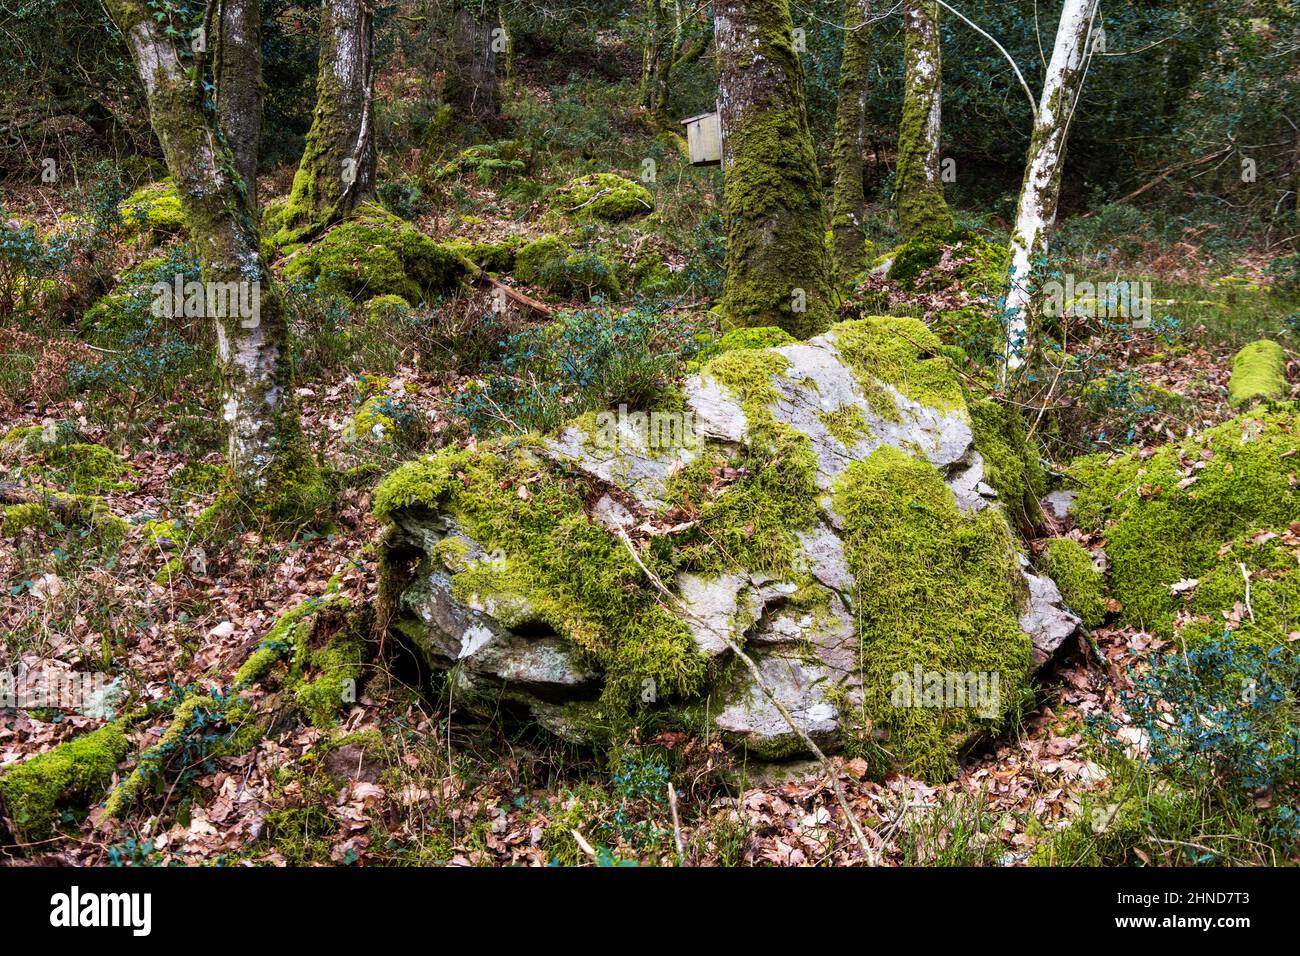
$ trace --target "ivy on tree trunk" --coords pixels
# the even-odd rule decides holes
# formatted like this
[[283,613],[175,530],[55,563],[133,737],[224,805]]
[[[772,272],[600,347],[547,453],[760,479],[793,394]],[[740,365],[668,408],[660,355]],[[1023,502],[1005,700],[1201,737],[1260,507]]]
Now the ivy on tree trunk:
[[953,228],[952,216],[944,198],[940,170],[941,107],[941,51],[938,21],[939,9],[935,0],[907,0],[904,18],[904,51],[905,65],[902,116],[900,124],[896,186],[900,222],[905,238],[947,235]]
[[802,67],[793,46],[793,30],[787,0],[715,0],[715,31],[720,69],[719,98],[728,239],[723,310],[727,326],[778,326],[801,339],[828,327],[833,313],[829,260],[824,240],[826,225],[820,180],[807,120]]
[[864,232],[865,200],[863,185],[863,152],[866,136],[866,104],[868,88],[870,43],[868,20],[871,13],[871,0],[844,0],[844,42],[840,71],[833,159],[834,167],[834,186],[832,210],[832,225],[835,267],[839,282],[846,283],[862,270],[865,264]]

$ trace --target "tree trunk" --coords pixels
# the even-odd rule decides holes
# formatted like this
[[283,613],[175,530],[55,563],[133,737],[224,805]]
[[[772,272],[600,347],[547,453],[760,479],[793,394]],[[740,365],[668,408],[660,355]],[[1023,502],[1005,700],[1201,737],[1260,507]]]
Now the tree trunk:
[[374,32],[371,13],[364,0],[322,0],[316,110],[302,159],[295,176],[288,204],[275,219],[277,245],[299,241],[341,219],[373,193],[375,166],[372,113]]
[[1022,365],[1028,349],[1027,321],[1033,295],[1033,267],[1047,253],[1046,232],[1055,221],[1069,124],[1087,69],[1088,41],[1099,0],[1065,0],[1035,119],[1011,242],[1011,261],[1005,310],[1009,320],[1004,371],[1013,371]]
[[938,22],[938,4],[932,0],[907,0],[904,24],[905,35],[904,52],[905,58],[904,99],[900,127],[896,186],[900,223],[905,237],[945,235],[953,229],[952,215],[944,199],[940,171],[941,95],[941,51]]
[[[302,518],[321,504],[322,492],[317,469],[301,433],[294,403],[287,347],[287,323],[283,305],[260,250],[260,235],[250,197],[232,172],[234,160],[203,103],[203,90],[187,72],[165,20],[157,21],[145,0],[108,0],[110,12],[126,38],[146,93],[149,115],[178,194],[205,283],[220,283],[237,290],[218,307],[211,295],[205,297],[205,312],[215,320],[222,380],[222,416],[228,428],[228,465],[234,494],[247,506],[267,510],[276,518]],[[236,299],[242,308],[230,308]]]
[[455,4],[452,16],[451,35],[454,64],[448,90],[449,99],[461,115],[481,120],[495,119],[499,112],[497,88],[497,55],[499,51],[496,31],[500,30],[500,17],[495,0],[460,0]]
[[232,154],[236,171],[240,174],[255,209],[257,201],[257,172],[262,111],[261,68],[261,0],[219,0],[214,56],[217,113]]
[[863,224],[865,216],[865,197],[863,183],[863,154],[866,136],[866,107],[869,61],[869,20],[872,0],[844,0],[844,43],[839,80],[834,148],[834,189],[832,211],[832,225],[835,265],[838,281],[843,285],[864,269],[865,261]]
[[662,28],[663,0],[645,0],[645,16],[646,20],[643,38],[642,65],[638,96],[641,106],[646,109],[654,108],[656,101],[662,46],[661,34]]
[[829,325],[833,312],[829,262],[824,240],[826,223],[818,171],[807,120],[802,67],[793,49],[792,26],[787,0],[715,0],[715,30],[720,68],[719,99],[728,236],[723,310],[727,326],[779,326],[798,338],[819,333]]

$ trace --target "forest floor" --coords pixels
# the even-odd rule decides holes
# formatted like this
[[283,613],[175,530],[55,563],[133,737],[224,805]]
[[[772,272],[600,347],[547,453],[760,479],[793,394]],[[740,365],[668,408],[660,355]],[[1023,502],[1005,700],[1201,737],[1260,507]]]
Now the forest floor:
[[[826,778],[814,765],[795,768],[790,780],[746,779],[746,768],[718,742],[670,734],[631,744],[616,766],[537,736],[482,724],[424,693],[417,668],[403,664],[401,650],[390,648],[371,662],[363,693],[341,718],[341,733],[379,732],[386,742],[382,756],[355,748],[324,749],[322,731],[299,725],[263,739],[254,751],[197,771],[187,788],[109,825],[68,819],[68,840],[26,848],[28,863],[446,863],[460,865],[635,860],[698,865],[850,863],[861,859]],[[174,449],[173,421],[133,430],[129,441],[88,415],[84,395],[10,410],[0,421],[0,432],[50,419],[72,422],[84,441],[111,446],[129,463],[132,488],[106,492],[109,508],[132,527],[122,551],[106,561],[74,535],[26,531],[0,546],[0,576],[9,591],[0,611],[0,630],[18,638],[23,661],[34,668],[113,669],[144,700],[164,701],[183,686],[224,687],[238,663],[278,617],[340,576],[344,593],[368,603],[376,596],[376,566],[368,545],[380,529],[370,512],[370,487],[342,491],[334,530],[284,538],[248,532],[221,546],[150,538],[144,524],[163,515],[192,519],[212,501],[212,492],[178,491],[176,479],[195,459]],[[850,800],[890,863],[1023,864],[1047,834],[1076,818],[1109,775],[1090,727],[1106,716],[1124,722],[1120,692],[1160,645],[1149,634],[1101,629],[1042,676],[1039,700],[1012,735],[969,755],[957,779],[937,787],[897,774],[873,783],[861,759],[837,762]],[[1144,419],[1139,443],[1156,444],[1227,415],[1224,394],[1236,337],[1168,355],[1154,341],[1135,340],[1126,358],[1141,380],[1187,398],[1182,419],[1155,412]],[[305,428],[328,458],[347,458],[346,427],[355,411],[355,374],[303,383],[298,392]],[[99,722],[64,712],[21,712],[0,724],[0,767],[42,752]],[[403,366],[393,378],[412,385],[433,432],[455,431],[446,400],[456,380]],[[85,349],[70,340],[47,343],[52,362]],[[135,742],[142,750],[161,733],[162,724],[138,728]],[[666,754],[674,766],[678,805],[668,804]],[[167,559],[180,555],[183,566],[158,576]]]

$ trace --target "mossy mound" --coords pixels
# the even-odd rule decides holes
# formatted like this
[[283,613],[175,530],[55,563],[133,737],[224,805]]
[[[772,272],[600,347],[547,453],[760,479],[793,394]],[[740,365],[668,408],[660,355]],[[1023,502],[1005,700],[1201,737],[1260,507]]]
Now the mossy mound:
[[167,178],[142,187],[129,195],[120,205],[119,212],[129,236],[139,241],[157,242],[164,239],[181,235],[185,230],[186,224],[179,197],[171,179]]
[[1285,351],[1274,341],[1265,339],[1251,343],[1241,349],[1234,358],[1229,388],[1230,403],[1235,407],[1244,407],[1258,401],[1271,402],[1283,399],[1288,391],[1286,372],[1287,359]]
[[655,207],[653,194],[640,184],[613,173],[594,173],[574,179],[557,192],[553,200],[553,208],[566,214],[578,217],[616,222],[651,212]]
[[1121,621],[1169,636],[1177,612],[1185,607],[1184,597],[1170,590],[1180,582],[1196,579],[1218,565],[1220,550],[1247,533],[1282,527],[1300,518],[1299,467],[1295,456],[1300,444],[1295,407],[1290,406],[1267,412],[1245,414],[1147,456],[1137,451],[1116,458],[1100,455],[1075,460],[1068,472],[1080,491],[1073,510],[1080,528],[1103,533],[1111,565],[1109,583],[1112,596],[1122,603]]
[[47,531],[53,527],[54,519],[48,507],[39,503],[33,502],[13,505],[0,509],[0,537],[15,537],[28,530]]
[[600,295],[615,299],[621,292],[621,283],[615,266],[610,260],[596,252],[576,249],[559,236],[544,236],[525,245],[517,252],[514,270],[515,277],[521,281],[560,296],[579,296],[590,298]]
[[527,167],[525,147],[520,142],[512,140],[503,140],[495,142],[474,145],[461,150],[455,158],[438,169],[433,178],[440,180],[471,174],[479,183],[486,185],[496,181],[508,179],[525,171]]
[[82,316],[81,329],[96,342],[121,343],[128,339],[138,342],[139,336],[160,320],[154,308],[159,296],[160,284],[173,291],[178,276],[182,284],[200,281],[199,263],[186,251],[174,250],[170,255],[149,258],[121,274],[113,288],[94,303]]
[[1038,562],[1039,570],[1053,579],[1060,590],[1068,606],[1077,613],[1090,630],[1105,623],[1107,612],[1104,577],[1094,564],[1091,554],[1078,542],[1069,538],[1053,538],[1046,543]]
[[1181,595],[1182,608],[1175,620],[1179,638],[1187,643],[1218,638],[1230,631],[1236,642],[1271,648],[1292,645],[1300,631],[1295,611],[1300,603],[1300,566],[1295,555],[1300,543],[1300,523],[1248,532],[1221,548],[1212,567],[1200,573],[1197,584]]
[[132,491],[136,485],[123,478],[133,473],[131,466],[113,451],[100,445],[85,443],[56,445],[44,455],[44,464],[41,468],[45,480],[63,485],[69,492],[82,494]]
[[358,207],[350,219],[334,227],[320,240],[291,258],[284,268],[285,278],[292,281],[314,282],[319,290],[343,296],[359,303],[384,295],[397,295],[411,303],[430,301],[440,293],[454,287],[474,267],[459,254],[435,242],[410,224],[371,202]]
[[399,295],[387,294],[373,297],[364,304],[363,312],[367,325],[382,327],[403,318],[410,312],[411,306],[409,302]]
[[103,728],[62,743],[50,751],[9,768],[0,777],[0,808],[10,823],[13,832],[20,842],[32,843],[47,839],[55,832],[63,809],[81,810],[104,795],[118,764],[126,755],[129,745],[123,728],[117,724],[109,724]]

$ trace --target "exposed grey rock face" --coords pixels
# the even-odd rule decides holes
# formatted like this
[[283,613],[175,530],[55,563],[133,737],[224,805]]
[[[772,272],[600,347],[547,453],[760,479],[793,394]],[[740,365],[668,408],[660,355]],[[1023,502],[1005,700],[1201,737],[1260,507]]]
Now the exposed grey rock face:
[[[887,445],[934,464],[963,512],[974,514],[997,504],[964,410],[941,410],[913,400],[886,382],[867,383],[838,352],[834,331],[808,341],[772,349],[789,363],[785,372],[771,380],[777,397],[767,408],[773,418],[806,436],[815,457],[820,519],[810,528],[797,529],[799,583],[736,569],[719,575],[680,574],[668,584],[699,652],[716,664],[722,675],[701,710],[717,730],[759,756],[797,756],[802,745],[768,695],[772,692],[803,730],[828,749],[838,744],[844,715],[863,702],[859,671],[860,640],[855,603],[872,582],[855,580],[831,497],[834,482],[849,466]],[[404,539],[429,556],[419,581],[401,596],[406,625],[433,664],[452,669],[463,699],[507,700],[528,709],[537,721],[566,737],[582,740],[585,731],[574,713],[596,705],[602,678],[563,637],[539,626],[523,595],[452,592],[454,568],[434,556],[442,541],[457,540],[457,567],[494,558],[447,516],[411,516],[397,522]],[[615,534],[627,533],[643,520],[635,512],[662,509],[669,479],[709,448],[735,449],[748,443],[752,424],[737,399],[705,370],[685,383],[685,422],[639,418],[623,410],[569,426],[545,446],[553,463],[591,475],[610,490],[588,507],[592,518]],[[1032,573],[1021,556],[1028,596],[1019,623],[1032,642],[1034,666],[1040,666],[1079,627],[1079,619],[1065,608],[1054,582]],[[732,656],[730,642],[742,645],[758,664],[766,690],[742,667],[726,667]],[[827,425],[848,410],[857,426],[848,432]]]

